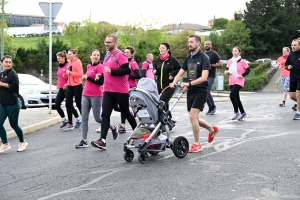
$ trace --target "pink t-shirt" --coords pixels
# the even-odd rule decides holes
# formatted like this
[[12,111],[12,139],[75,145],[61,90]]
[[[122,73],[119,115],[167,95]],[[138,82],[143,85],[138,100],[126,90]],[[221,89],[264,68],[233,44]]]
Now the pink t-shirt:
[[[243,87],[244,85],[245,78],[244,77],[240,78],[234,77],[230,74],[229,75],[229,85],[231,86],[235,84],[239,85]],[[248,67],[249,67],[247,63],[243,59],[237,63],[237,71],[238,75],[239,75],[243,74]],[[228,62],[227,67],[229,69],[232,63],[232,59],[231,58]]]
[[[104,71],[103,73],[104,75],[104,92],[113,92],[124,93],[128,93],[129,88],[128,79],[128,75],[118,76],[113,76],[109,73]],[[104,58],[103,67],[108,67],[112,70],[118,70],[118,64],[120,66],[126,63],[128,63],[128,59],[124,53],[119,50],[116,50],[119,52],[111,52]],[[113,59],[112,54],[117,59],[118,63]]]
[[[102,86],[91,82],[92,81],[86,80],[86,83],[84,88],[83,91],[82,95],[85,96],[89,96],[98,97],[103,96]],[[94,79],[96,78],[96,74],[103,74],[103,65],[99,63],[100,64],[98,64],[94,66],[90,64],[87,65],[87,70],[86,75],[91,78]]]
[[63,76],[64,73],[65,75],[67,68],[68,70],[69,64],[70,63],[66,63],[63,67],[58,67],[57,73],[58,81],[58,86],[59,90],[60,88],[64,88],[63,87],[67,82],[68,78]]
[[279,62],[281,67],[280,77],[281,76],[290,76],[290,71],[285,68],[285,66],[286,58],[283,58],[282,56],[278,58],[277,62]]
[[[131,70],[131,75],[135,75],[135,74],[134,70],[139,69],[139,67],[136,61],[135,60],[131,60],[129,63]],[[130,88],[132,87],[136,87],[137,85],[137,83],[135,79],[128,79],[129,86]]]
[[153,64],[147,61],[146,61],[142,63],[142,70],[146,70],[146,77],[151,79],[154,80],[156,79],[154,79],[153,68]]

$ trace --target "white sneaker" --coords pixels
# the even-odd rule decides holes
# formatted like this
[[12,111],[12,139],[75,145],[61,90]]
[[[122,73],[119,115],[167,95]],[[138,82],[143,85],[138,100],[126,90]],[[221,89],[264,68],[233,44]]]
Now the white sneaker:
[[21,152],[25,150],[28,144],[25,140],[23,143],[19,143],[19,149],[18,147],[17,152]]
[[10,149],[11,147],[8,143],[6,144],[2,144],[0,147],[0,153],[4,152],[5,151]]
[[96,130],[97,133],[101,133],[101,127],[97,129]]

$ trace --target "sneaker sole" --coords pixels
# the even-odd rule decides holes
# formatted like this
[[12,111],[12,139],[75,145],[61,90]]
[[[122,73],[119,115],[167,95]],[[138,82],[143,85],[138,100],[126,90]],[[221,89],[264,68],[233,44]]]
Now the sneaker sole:
[[100,146],[93,142],[91,142],[91,144],[92,146],[97,148],[106,150],[106,147]]
[[293,120],[300,120],[300,118],[293,118]]
[[76,149],[81,148],[86,148],[90,145],[87,145],[83,146],[75,146]]

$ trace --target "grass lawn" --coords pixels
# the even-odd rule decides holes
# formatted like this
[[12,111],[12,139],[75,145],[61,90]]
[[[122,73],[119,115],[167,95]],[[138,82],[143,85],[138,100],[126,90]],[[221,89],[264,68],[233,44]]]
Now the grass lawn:
[[[15,48],[24,47],[25,49],[32,48],[36,48],[37,42],[39,40],[44,38],[45,39],[47,44],[49,44],[49,37],[26,37],[28,38],[24,37],[15,37],[17,38],[12,38],[13,44],[17,47]],[[56,39],[56,37],[52,37],[52,41],[55,41]],[[68,43],[69,42],[65,39],[64,38],[64,43]]]

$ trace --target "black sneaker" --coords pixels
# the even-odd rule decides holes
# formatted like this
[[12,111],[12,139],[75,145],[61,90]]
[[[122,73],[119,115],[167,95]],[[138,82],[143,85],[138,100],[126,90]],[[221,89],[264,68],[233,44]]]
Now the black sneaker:
[[74,146],[76,147],[74,148],[85,148],[89,146],[87,142],[88,141],[81,140],[79,144]]
[[278,105],[281,107],[285,107],[285,103],[282,103]]
[[106,150],[106,143],[103,142],[101,138],[96,141],[92,141],[91,144],[92,146],[97,148]]
[[297,104],[296,104],[291,108],[295,111],[297,111]]
[[117,130],[116,126],[113,127],[115,128],[110,130],[112,130],[113,138],[115,141],[119,136],[119,132]]

